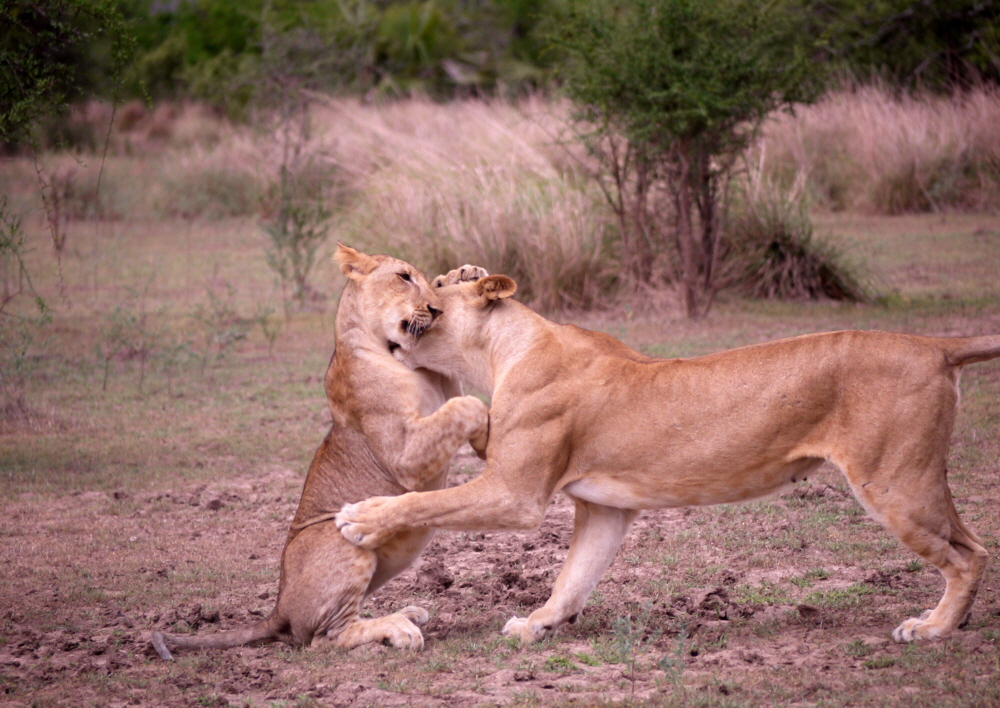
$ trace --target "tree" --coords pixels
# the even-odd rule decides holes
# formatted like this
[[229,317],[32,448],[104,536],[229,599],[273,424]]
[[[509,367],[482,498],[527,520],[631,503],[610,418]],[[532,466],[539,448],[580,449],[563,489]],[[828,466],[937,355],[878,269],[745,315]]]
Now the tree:
[[948,90],[982,81],[1000,82],[1000,0],[882,0],[878,2],[863,0],[802,0],[802,6],[812,31],[824,37],[827,57],[836,67],[846,70],[863,81],[874,75],[900,87]]
[[43,117],[60,111],[89,91],[96,90],[109,80],[117,82],[131,49],[130,38],[120,14],[111,0],[5,0],[0,6],[0,142],[16,144],[29,139],[30,130]]
[[688,315],[695,318],[708,312],[715,290],[726,186],[737,156],[749,145],[766,116],[777,109],[814,98],[821,85],[809,42],[801,32],[801,17],[789,3],[752,0],[573,0],[558,24],[554,44],[565,53],[562,74],[569,97],[580,107],[578,117],[586,128],[583,136],[603,167],[598,177],[619,219],[627,277],[641,285],[655,278],[657,258],[672,249],[679,260],[676,269]]

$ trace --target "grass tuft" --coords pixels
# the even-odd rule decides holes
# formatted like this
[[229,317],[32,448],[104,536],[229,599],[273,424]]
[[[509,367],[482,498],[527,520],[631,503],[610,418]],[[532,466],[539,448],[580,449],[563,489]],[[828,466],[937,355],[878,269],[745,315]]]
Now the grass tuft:
[[826,298],[839,301],[866,302],[873,300],[871,289],[866,283],[859,266],[849,263],[842,252],[829,242],[815,237],[812,222],[807,211],[802,189],[783,190],[757,172],[751,171],[741,200],[731,221],[728,235],[731,247],[727,265],[737,288],[750,297],[769,299],[797,300]]

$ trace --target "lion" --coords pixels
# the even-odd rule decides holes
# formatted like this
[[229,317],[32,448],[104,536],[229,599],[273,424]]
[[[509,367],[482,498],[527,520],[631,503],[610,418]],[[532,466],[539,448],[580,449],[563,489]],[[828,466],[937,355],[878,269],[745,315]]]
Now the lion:
[[[387,536],[383,542],[365,551],[348,543],[330,521],[343,504],[376,494],[394,495],[409,491],[439,489],[445,485],[449,463],[459,447],[467,441],[482,454],[488,435],[488,408],[473,396],[460,396],[460,385],[449,377],[424,370],[410,370],[392,355],[406,352],[442,311],[439,299],[424,276],[408,263],[383,255],[371,256],[341,244],[334,257],[349,279],[340,300],[335,323],[335,350],[324,381],[333,422],[331,429],[314,456],[284,548],[276,606],[269,617],[253,626],[200,637],[154,633],[151,641],[162,658],[171,659],[170,648],[221,648],[278,641],[312,647],[328,645],[349,649],[368,642],[386,641],[396,647],[419,649],[424,645],[419,625],[428,621],[427,610],[411,606],[381,618],[360,619],[361,603],[379,587],[412,564],[432,536],[429,529],[409,530]],[[471,267],[461,270],[470,278],[486,272]]]
[[510,298],[517,288],[511,278],[495,275],[471,282],[438,288],[445,309],[438,326],[424,334],[417,346],[397,357],[409,364],[457,376],[492,395],[486,469],[479,477],[451,489],[377,498],[345,505],[335,520],[347,540],[364,548],[376,547],[402,530],[429,527],[454,530],[527,530],[537,527],[552,496],[560,490],[575,502],[574,532],[566,560],[548,602],[525,618],[512,617],[502,632],[529,644],[549,636],[580,613],[640,510],[746,501],[779,492],[828,461],[839,467],[867,513],[945,576],[946,590],[935,608],[901,623],[892,634],[898,642],[944,637],[968,620],[988,556],[979,537],[959,519],[947,481],[946,460],[959,397],[958,383],[961,366],[1000,357],[1000,336],[937,338],[867,331],[847,331],[807,335],[689,359],[655,359],[636,352],[610,336],[548,321]]

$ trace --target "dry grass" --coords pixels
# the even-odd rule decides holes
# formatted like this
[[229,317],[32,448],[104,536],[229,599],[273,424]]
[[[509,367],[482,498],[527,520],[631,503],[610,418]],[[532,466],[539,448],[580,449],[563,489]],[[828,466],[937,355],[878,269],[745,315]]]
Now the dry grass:
[[984,86],[953,97],[929,95],[896,95],[879,86],[861,86],[831,92],[815,105],[796,108],[795,115],[778,114],[767,124],[761,146],[769,170],[790,184],[800,172],[806,175],[809,187],[818,204],[834,210],[854,210],[886,214],[929,211],[990,209],[1000,204],[1000,90]]
[[[567,138],[568,104],[535,96],[518,103],[467,101],[443,105],[418,99],[382,104],[316,98],[307,130],[295,138],[305,157],[296,171],[296,188],[334,212],[335,237],[361,247],[396,254],[431,272],[462,259],[516,277],[524,300],[548,312],[591,308],[613,299],[620,286],[617,226],[604,199],[587,176],[595,168],[580,145]],[[762,166],[764,180],[789,192],[800,182],[811,207],[893,214],[912,211],[990,209],[1000,203],[1000,94],[981,88],[953,100],[931,96],[896,97],[876,86],[833,92],[818,104],[772,119],[752,161]],[[240,216],[258,220],[270,218],[278,206],[282,139],[274,130],[231,125],[195,106],[160,106],[151,114],[132,104],[119,110],[106,161],[91,153],[45,153],[38,162],[44,180],[58,175],[71,187],[64,214],[69,220],[214,219]],[[40,208],[31,160],[9,160],[0,174],[0,186],[19,209]],[[106,129],[109,112],[93,105],[81,108],[72,120],[97,134]],[[788,288],[766,286],[750,290],[780,294]]]
[[[580,184],[580,175],[563,167],[572,163],[571,148],[556,143],[563,123],[560,106],[530,100],[518,106],[472,102],[445,107],[428,103],[377,109],[358,106],[342,107],[339,114],[349,116],[356,128],[353,135],[364,140],[354,150],[383,164],[358,184],[362,193],[356,209],[345,218],[344,231],[354,242],[397,253],[431,272],[440,272],[457,261],[475,262],[494,272],[505,272],[521,283],[522,299],[547,311],[597,306],[614,281],[614,258],[608,247],[608,215],[599,197]],[[344,146],[341,153],[349,160],[351,146]]]

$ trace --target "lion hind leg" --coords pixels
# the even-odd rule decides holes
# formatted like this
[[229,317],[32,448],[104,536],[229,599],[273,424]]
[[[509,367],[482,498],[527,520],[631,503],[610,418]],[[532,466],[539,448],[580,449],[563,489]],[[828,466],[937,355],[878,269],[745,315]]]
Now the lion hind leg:
[[936,607],[923,613],[917,617],[907,619],[894,630],[893,637],[897,642],[905,642],[943,637],[968,622],[971,612],[985,569],[988,554],[976,535],[965,527],[952,508],[953,526],[950,536],[945,543],[917,544],[906,544],[942,573],[946,582],[945,592]]
[[[920,557],[938,569],[946,581],[945,592],[937,605],[919,616],[907,619],[894,630],[893,637],[898,643],[944,637],[967,622],[983,576],[988,555],[979,537],[962,522],[954,506],[944,472],[917,477],[914,485],[904,493],[889,494],[889,488],[876,482],[855,489],[857,496],[874,517]],[[918,483],[920,479],[934,481],[928,485]],[[879,496],[886,496],[889,500],[879,503]]]
[[396,648],[420,650],[424,645],[424,638],[418,625],[425,624],[430,617],[425,609],[413,606],[408,606],[398,612],[378,618],[368,619],[355,618],[344,627],[336,636],[320,635],[315,638],[310,647],[318,648],[332,643],[336,647],[348,650],[367,643],[378,642],[385,642]]

